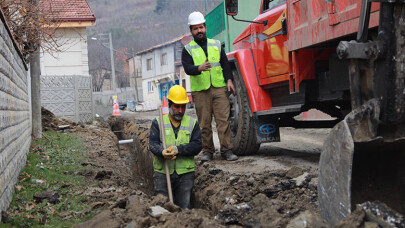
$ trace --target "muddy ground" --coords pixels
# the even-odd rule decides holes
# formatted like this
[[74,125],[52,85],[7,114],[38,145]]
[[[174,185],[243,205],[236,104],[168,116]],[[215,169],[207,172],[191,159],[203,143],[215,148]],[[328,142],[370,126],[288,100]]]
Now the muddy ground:
[[[328,130],[298,130],[286,128],[281,130],[283,142],[263,145],[257,155],[245,156],[234,162],[223,161],[217,153],[212,161],[201,164],[200,155],[195,158],[197,164],[194,193],[192,199],[192,209],[182,211],[176,206],[168,202],[168,198],[161,196],[153,196],[152,165],[152,154],[147,150],[149,127],[157,112],[148,112],[138,113],[122,112],[122,116],[110,117],[107,121],[100,119],[88,125],[75,124],[68,132],[82,136],[91,146],[90,155],[93,161],[85,164],[90,168],[88,172],[79,174],[88,177],[89,186],[84,192],[76,193],[87,196],[90,209],[105,209],[98,216],[76,227],[244,227],[329,227],[319,216],[316,188],[319,156],[323,140],[327,136]],[[363,211],[355,213],[336,227],[364,227],[367,219]],[[133,144],[118,145],[118,140],[133,139]],[[56,118],[50,125],[50,129],[61,124]],[[378,227],[377,223],[371,222],[372,227]],[[215,143],[218,148],[217,139]]]

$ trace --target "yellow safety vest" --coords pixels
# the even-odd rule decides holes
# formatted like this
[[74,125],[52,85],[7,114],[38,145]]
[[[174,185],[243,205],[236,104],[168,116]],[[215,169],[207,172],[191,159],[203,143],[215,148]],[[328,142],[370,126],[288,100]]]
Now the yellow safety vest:
[[[215,87],[222,87],[226,86],[226,85],[222,70],[223,70],[220,64],[220,58],[221,46],[220,41],[211,39],[207,39],[207,44],[208,60],[212,67],[209,71],[202,71],[200,75],[190,76],[191,91],[200,91],[208,89],[211,85]],[[203,64],[207,58],[203,49],[193,40],[184,47],[191,56],[192,56],[195,67]]]
[[[177,140],[176,138],[168,115],[164,115],[163,118],[166,146],[168,147],[171,145],[176,145],[176,146],[188,144],[190,141],[191,134],[195,125],[196,120],[186,115],[183,116],[177,136]],[[171,174],[173,174],[175,170],[177,174],[182,174],[195,171],[195,165],[194,156],[177,156],[176,160],[168,160],[169,172]],[[154,156],[153,163],[154,171],[165,174],[164,159],[160,157]],[[156,118],[158,122],[159,124],[159,118]]]

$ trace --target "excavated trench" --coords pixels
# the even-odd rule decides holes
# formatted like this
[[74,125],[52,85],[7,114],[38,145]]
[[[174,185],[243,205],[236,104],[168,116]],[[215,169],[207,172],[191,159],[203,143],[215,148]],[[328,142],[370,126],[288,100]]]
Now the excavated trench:
[[[192,198],[192,208],[198,208],[208,211],[211,218],[217,217],[221,224],[228,225],[233,224],[245,226],[256,226],[283,227],[287,225],[290,220],[301,212],[308,210],[317,213],[316,175],[314,170],[305,170],[295,167],[287,171],[282,170],[269,173],[252,169],[252,173],[232,173],[225,168],[219,168],[214,164],[207,163],[201,164],[199,157],[195,157],[197,165],[196,171],[195,186]],[[130,169],[139,189],[149,195],[153,197],[153,180],[152,153],[148,151],[148,139],[151,120],[120,117],[118,118],[113,117],[108,120],[112,130],[117,136],[119,140],[133,139],[133,145],[127,144],[120,146],[120,155]],[[218,163],[227,161],[212,161]]]
[[[277,156],[258,157],[244,157],[232,163],[218,159],[202,164],[199,156],[196,156],[196,170],[195,185],[192,197],[192,210],[180,211],[166,205],[167,199],[153,196],[153,170],[152,163],[153,155],[148,149],[148,141],[151,118],[140,118],[122,117],[111,117],[108,121],[112,131],[116,134],[119,140],[133,139],[133,144],[127,144],[119,146],[119,154],[132,174],[135,184],[135,191],[140,191],[144,193],[128,197],[127,208],[131,201],[136,199],[136,206],[132,209],[127,209],[131,214],[133,220],[142,227],[156,226],[170,227],[175,223],[181,227],[184,223],[191,227],[216,227],[234,225],[249,227],[303,227],[302,223],[307,223],[309,227],[329,227],[319,216],[317,188],[317,169],[304,166],[300,167],[290,161],[279,159],[280,154],[276,152]],[[338,224],[338,227],[361,227],[367,222],[372,221],[364,208],[356,211]],[[173,213],[169,216],[151,220],[140,210],[156,204],[161,205]],[[286,164],[286,168],[269,170],[261,167],[260,162],[271,163],[278,159]],[[147,199],[139,197],[146,193]],[[404,221],[401,216],[399,221]],[[138,212],[139,216],[133,216]],[[308,160],[307,157],[301,160]]]

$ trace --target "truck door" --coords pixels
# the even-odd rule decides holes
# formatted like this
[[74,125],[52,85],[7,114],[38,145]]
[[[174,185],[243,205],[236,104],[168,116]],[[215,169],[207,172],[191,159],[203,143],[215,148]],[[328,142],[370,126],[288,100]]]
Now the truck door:
[[267,25],[259,24],[251,24],[251,32],[252,36],[251,38],[253,54],[255,61],[259,84],[264,85],[286,81],[288,80],[288,51],[284,44],[287,39],[287,35],[282,32],[282,21],[286,19],[286,0],[262,0],[261,14],[256,19],[256,21],[267,21]]

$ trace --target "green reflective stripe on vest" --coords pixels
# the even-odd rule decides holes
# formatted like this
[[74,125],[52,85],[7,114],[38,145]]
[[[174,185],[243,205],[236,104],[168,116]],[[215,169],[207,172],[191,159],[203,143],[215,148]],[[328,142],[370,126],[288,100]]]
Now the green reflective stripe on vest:
[[[191,91],[200,91],[208,89],[211,85],[215,87],[222,87],[226,86],[225,80],[222,72],[222,68],[220,64],[220,59],[221,45],[219,41],[211,39],[207,39],[207,44],[208,60],[212,67],[209,71],[203,71],[200,75],[190,76]],[[195,67],[203,64],[207,58],[202,48],[193,40],[184,47],[193,59]]]
[[[163,118],[166,146],[168,147],[171,145],[176,145],[176,146],[188,144],[190,141],[191,134],[196,122],[196,120],[186,115],[183,116],[180,127],[178,132],[177,139],[176,138],[168,115],[164,115]],[[168,160],[169,172],[171,174],[173,174],[175,170],[177,174],[182,174],[194,171],[195,167],[194,156],[177,156],[176,160]],[[154,156],[153,162],[154,172],[165,173],[164,160],[166,159]],[[156,118],[158,122],[159,124],[159,118]]]

